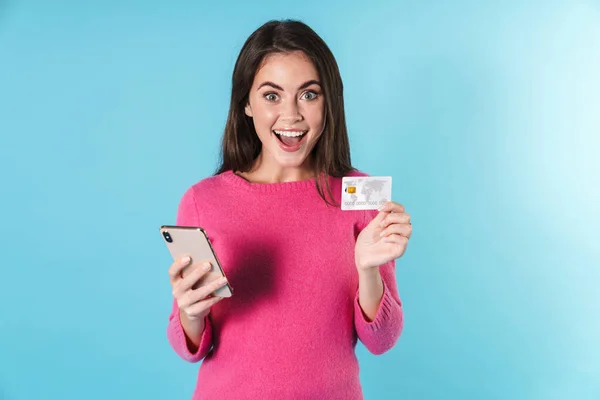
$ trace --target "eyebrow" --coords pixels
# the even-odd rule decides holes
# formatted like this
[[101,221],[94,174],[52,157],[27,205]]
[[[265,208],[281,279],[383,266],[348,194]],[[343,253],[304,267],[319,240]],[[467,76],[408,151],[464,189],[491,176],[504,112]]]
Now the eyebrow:
[[[268,81],[266,81],[261,84],[257,89],[257,90],[263,87],[264,86],[270,86],[278,90],[279,90],[283,91],[284,89],[280,86],[272,82]],[[299,90],[305,89],[311,85],[315,84],[321,86],[320,82],[316,80],[310,80],[300,85]]]

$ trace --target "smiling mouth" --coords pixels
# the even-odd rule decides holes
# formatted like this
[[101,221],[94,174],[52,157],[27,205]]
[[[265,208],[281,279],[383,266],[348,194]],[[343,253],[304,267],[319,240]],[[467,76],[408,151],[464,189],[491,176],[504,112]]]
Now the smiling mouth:
[[291,147],[298,145],[306,135],[308,131],[283,131],[273,130],[273,132],[278,139],[286,146]]

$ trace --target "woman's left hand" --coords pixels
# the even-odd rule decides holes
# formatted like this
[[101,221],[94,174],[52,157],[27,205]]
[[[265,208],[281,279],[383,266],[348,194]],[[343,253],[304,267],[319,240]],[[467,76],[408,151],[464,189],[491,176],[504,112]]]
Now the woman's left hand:
[[357,239],[355,247],[355,259],[356,267],[360,270],[367,270],[378,267],[384,264],[401,257],[406,250],[409,239],[412,233],[412,226],[410,220],[410,215],[406,213],[403,206],[394,202],[387,202],[376,217],[362,230]]

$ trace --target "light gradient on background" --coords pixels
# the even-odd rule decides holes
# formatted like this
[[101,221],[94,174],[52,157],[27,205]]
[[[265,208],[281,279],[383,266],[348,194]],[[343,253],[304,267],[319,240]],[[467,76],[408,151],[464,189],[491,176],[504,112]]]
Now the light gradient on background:
[[171,261],[158,233],[159,225],[174,222],[178,199],[190,185],[213,172],[228,106],[231,70],[242,43],[253,30],[271,18],[302,18],[326,40],[338,60],[345,86],[346,106],[354,165],[371,175],[393,175],[395,200],[405,205],[414,220],[414,235],[408,252],[397,264],[398,283],[405,310],[405,331],[394,350],[377,357],[358,346],[362,380],[366,399],[600,399],[600,248],[597,231],[600,224],[600,8],[599,2],[416,2],[293,2],[257,1],[246,4],[228,1],[212,7],[198,2],[0,1],[0,174],[1,180],[0,399],[186,399],[192,394],[197,366],[183,363],[168,346],[165,330],[172,299],[166,271]]

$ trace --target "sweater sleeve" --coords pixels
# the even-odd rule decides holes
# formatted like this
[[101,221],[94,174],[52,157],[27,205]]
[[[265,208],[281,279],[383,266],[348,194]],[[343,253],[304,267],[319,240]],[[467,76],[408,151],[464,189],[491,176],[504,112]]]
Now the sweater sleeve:
[[[402,303],[399,296],[396,280],[395,270],[396,262],[393,260],[379,267],[383,283],[383,295],[379,307],[373,320],[369,321],[366,317],[359,303],[359,293],[358,288],[354,299],[354,313],[355,329],[360,340],[372,354],[379,355],[384,353],[393,348],[400,336],[404,325]],[[365,218],[374,217],[371,213],[365,213]],[[362,226],[366,226],[370,220],[369,220]]]
[[[182,326],[180,319],[179,308],[175,299],[173,299],[173,303],[167,326],[167,336],[169,343],[174,351],[184,360],[190,362],[198,362],[204,358],[212,348],[212,325],[209,314],[205,319],[205,328],[202,335],[200,344],[195,352],[192,353],[188,345],[188,340]],[[199,226],[198,216],[195,198],[193,188],[190,188],[183,196],[180,202],[177,215],[177,225],[186,226]]]
[[202,335],[200,344],[195,352],[192,353],[189,348],[187,339],[180,320],[178,307],[175,300],[173,303],[173,309],[169,319],[167,331],[167,336],[170,344],[174,351],[184,360],[192,363],[201,361],[208,353],[212,347],[212,327],[209,315],[205,316],[205,328]]

